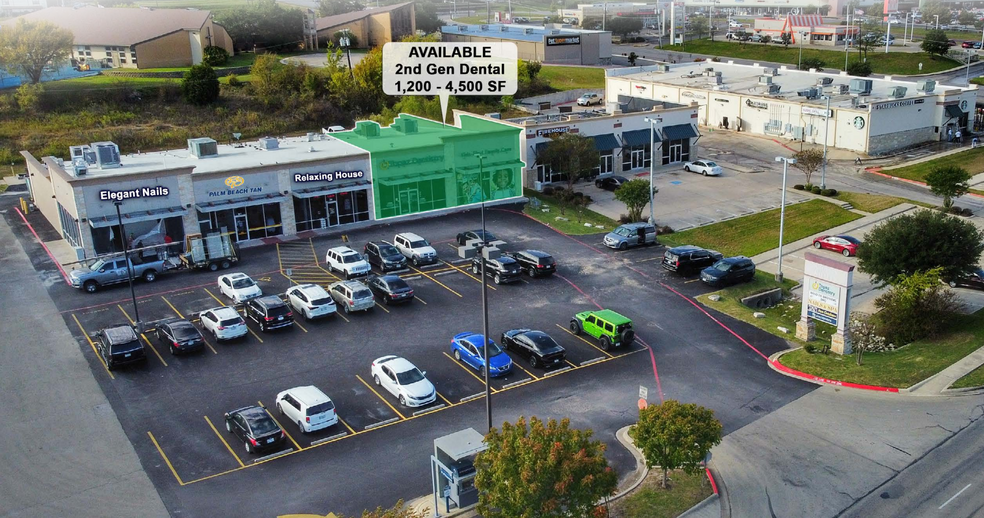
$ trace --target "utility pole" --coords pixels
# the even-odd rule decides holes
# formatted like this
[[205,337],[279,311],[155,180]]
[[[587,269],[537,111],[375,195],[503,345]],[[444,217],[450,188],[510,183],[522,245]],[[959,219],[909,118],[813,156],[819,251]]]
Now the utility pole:
[[848,43],[850,42],[849,38],[852,38],[851,25],[851,17],[849,13],[847,19],[847,27],[845,35],[845,60],[844,71],[846,72],[848,67],[849,49]]

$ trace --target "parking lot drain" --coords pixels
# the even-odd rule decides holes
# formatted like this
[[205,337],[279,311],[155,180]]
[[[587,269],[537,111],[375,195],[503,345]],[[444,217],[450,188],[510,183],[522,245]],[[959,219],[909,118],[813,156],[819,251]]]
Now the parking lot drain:
[[311,444],[312,446],[327,442],[348,435],[348,432],[343,432],[324,438],[312,442]]
[[446,271],[434,273],[432,276],[435,277],[452,274],[459,273],[457,270],[449,270],[451,271]]
[[285,450],[272,454],[257,458],[253,460],[253,464],[263,461],[271,459],[285,455],[290,453],[294,451],[294,447],[292,447]]
[[411,415],[416,416],[436,411],[445,407],[446,405],[442,403],[433,407],[416,411]]
[[604,360],[604,357],[598,357],[596,358],[584,361],[580,363],[580,366],[583,366],[591,364],[599,361]]
[[531,381],[531,378],[527,377],[527,378],[510,383],[503,386],[503,389],[505,389],[524,383],[528,381]]
[[485,396],[485,392],[479,392],[465,397],[460,399],[460,402],[464,403],[465,402]]
[[371,429],[391,423],[399,420],[401,418],[397,417],[394,417],[384,421],[371,424],[366,426],[364,429],[367,430]]
[[566,366],[564,367],[548,373],[544,373],[544,377],[548,377],[567,371],[568,371],[572,368],[570,366]]

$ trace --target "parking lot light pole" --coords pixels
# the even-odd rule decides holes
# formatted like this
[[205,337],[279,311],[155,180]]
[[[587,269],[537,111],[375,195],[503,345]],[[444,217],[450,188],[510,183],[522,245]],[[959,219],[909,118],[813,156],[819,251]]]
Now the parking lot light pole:
[[486,226],[485,193],[483,181],[485,156],[481,154],[474,154],[479,161],[480,169],[479,180],[479,186],[482,193],[481,213],[482,227],[482,250],[478,251],[482,254],[481,268],[482,286],[483,339],[484,372],[487,430],[491,433],[492,427],[491,391],[490,380],[490,364],[488,344],[489,340],[488,329],[488,306],[486,264],[484,249],[487,245]]
[[826,101],[825,122],[824,147],[823,152],[821,176],[821,189],[826,189],[825,180],[825,176],[827,161],[827,150],[828,136],[830,112],[830,104],[831,96],[828,95],[824,97]]
[[778,263],[777,273],[775,275],[775,280],[781,283],[783,279],[782,268],[782,251],[783,243],[784,221],[786,190],[786,181],[788,169],[788,164],[796,164],[796,159],[783,157],[775,157],[776,162],[783,162],[783,171],[782,182],[781,201],[780,224]]
[[121,241],[123,244],[124,258],[127,265],[129,284],[131,295],[135,320],[139,331],[139,324],[140,320],[137,303],[135,296],[134,283],[134,274],[130,260],[127,240],[125,230],[121,216],[121,209],[122,201],[114,201],[118,218],[118,223],[120,230]]
[[650,147],[650,184],[649,201],[650,215],[648,223],[651,225],[655,225],[654,209],[654,177],[655,155],[655,119],[653,118],[647,117],[643,120],[650,123],[651,130]]
[[851,17],[849,13],[847,19],[847,28],[845,34],[845,63],[844,70],[846,71],[848,67],[848,62],[850,51],[848,43],[852,37],[851,26]]

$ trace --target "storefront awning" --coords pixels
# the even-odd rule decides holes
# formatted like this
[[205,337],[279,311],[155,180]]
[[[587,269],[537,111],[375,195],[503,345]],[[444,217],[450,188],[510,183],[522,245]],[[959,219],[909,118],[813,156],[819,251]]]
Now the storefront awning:
[[613,134],[603,134],[592,137],[597,151],[609,151],[614,149],[620,147],[619,143]]
[[945,113],[947,117],[952,118],[958,118],[963,116],[964,112],[956,105],[945,105]]
[[286,196],[277,194],[279,195],[270,195],[262,197],[255,197],[251,199],[241,199],[223,202],[216,202],[200,203],[195,205],[197,210],[204,213],[237,208],[254,205],[261,205],[271,203],[277,203],[283,200]]
[[538,156],[545,150],[548,144],[548,142],[541,142],[536,144],[534,149],[534,153]]
[[[172,217],[179,217],[187,214],[188,210],[181,207],[173,207],[164,209],[157,209],[149,211],[140,211],[122,214],[123,225],[136,222],[165,219]],[[113,226],[119,224],[116,215],[114,215],[91,218],[88,221],[91,227],[98,228]]]
[[369,182],[364,180],[344,185],[335,185],[312,189],[302,190],[295,190],[291,192],[294,197],[302,199],[354,190],[358,190],[359,187],[369,185]]
[[699,137],[699,135],[692,124],[681,124],[679,125],[667,126],[662,129],[666,140],[669,141],[681,140]]
[[652,131],[651,129],[638,130],[626,131],[622,133],[623,144],[625,147],[642,146],[650,144],[652,139],[656,142],[660,142],[661,140],[658,133],[651,135]]

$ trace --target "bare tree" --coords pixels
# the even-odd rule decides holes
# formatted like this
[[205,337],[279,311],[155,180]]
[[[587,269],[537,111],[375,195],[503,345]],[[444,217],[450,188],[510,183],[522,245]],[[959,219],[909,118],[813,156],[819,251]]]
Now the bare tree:
[[795,167],[801,170],[806,175],[806,184],[811,184],[811,177],[816,171],[822,167],[824,159],[822,150],[816,149],[805,149],[794,154],[793,156],[796,160]]
[[873,352],[888,349],[885,338],[876,333],[876,325],[872,314],[860,312],[852,312],[849,324],[851,343],[854,350],[857,366],[863,365],[863,356],[865,352]]

